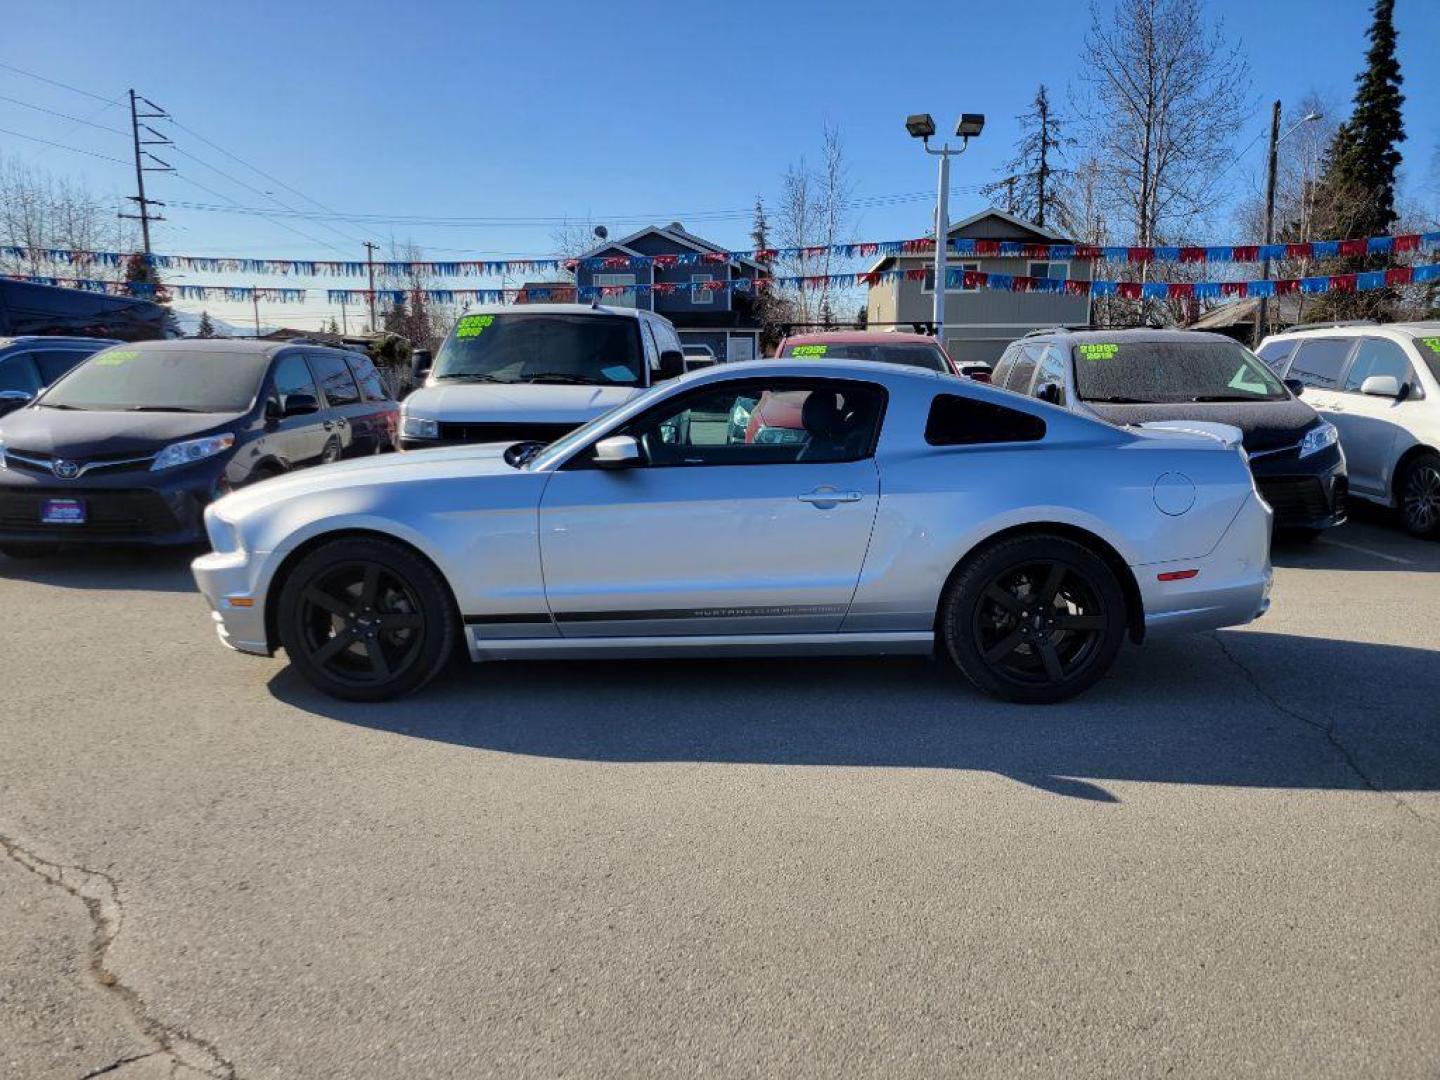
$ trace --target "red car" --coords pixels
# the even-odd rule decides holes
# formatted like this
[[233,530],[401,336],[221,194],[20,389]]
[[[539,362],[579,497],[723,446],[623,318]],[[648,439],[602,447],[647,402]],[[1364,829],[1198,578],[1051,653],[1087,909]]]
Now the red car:
[[[963,372],[936,338],[926,335],[906,333],[852,331],[815,333],[788,337],[781,342],[776,354],[776,359],[848,359],[900,364],[988,382],[988,367],[979,373]],[[799,443],[815,433],[807,431],[800,405],[810,395],[806,393],[767,392],[747,409],[738,404],[730,420],[731,440],[749,443]],[[844,424],[842,401],[839,423]]]

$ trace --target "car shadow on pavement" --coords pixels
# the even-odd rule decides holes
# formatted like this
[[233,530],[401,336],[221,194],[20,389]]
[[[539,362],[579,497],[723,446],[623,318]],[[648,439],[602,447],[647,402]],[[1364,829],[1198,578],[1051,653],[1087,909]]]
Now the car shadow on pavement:
[[196,592],[196,586],[190,572],[190,562],[208,549],[199,545],[157,548],[115,545],[102,548],[63,549],[55,554],[36,558],[19,559],[0,555],[0,577],[65,588],[92,590],[131,590],[161,592]]
[[1301,789],[1440,790],[1440,656],[1426,650],[1232,630],[1126,649],[1111,676],[1074,701],[1051,707],[1020,707],[984,697],[943,666],[923,659],[691,660],[490,663],[451,671],[414,697],[376,705],[345,704],[318,694],[287,667],[269,681],[274,696],[312,714],[397,735],[513,754],[619,763],[692,762],[991,771],[1054,794],[1103,802],[1119,802],[1107,780]]

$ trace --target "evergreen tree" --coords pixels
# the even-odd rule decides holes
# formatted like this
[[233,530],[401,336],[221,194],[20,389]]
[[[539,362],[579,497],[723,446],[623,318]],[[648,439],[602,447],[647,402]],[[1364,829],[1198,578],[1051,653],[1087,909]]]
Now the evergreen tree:
[[332,315],[325,330],[327,334],[338,336],[341,334],[341,327],[333,315]]
[[171,298],[154,266],[149,263],[143,254],[137,252],[128,257],[126,261],[124,279],[128,284],[142,286],[131,290],[134,295],[160,303],[168,303]]
[[[1315,234],[1339,237],[1363,237],[1387,232],[1398,219],[1395,207],[1395,183],[1401,156],[1398,146],[1405,139],[1401,111],[1404,98],[1400,90],[1402,78],[1396,53],[1397,36],[1393,20],[1394,0],[1375,0],[1365,70],[1358,76],[1352,116],[1335,130],[1315,192]],[[1385,317],[1396,300],[1393,289],[1364,293],[1327,295],[1321,304],[1324,318]],[[1345,259],[1328,268],[1332,272],[1356,272],[1385,266],[1384,256]]]
[[[783,335],[781,329],[783,304],[767,284],[758,284],[755,289],[752,309],[754,317],[761,330],[759,343],[761,355],[769,355],[778,344]],[[771,277],[774,272],[774,257],[768,253],[770,249],[769,223],[762,197],[757,196],[754,207],[754,215],[750,234],[756,262],[761,266],[761,277]]]
[[216,336],[213,324],[208,314],[208,309],[202,312],[197,331],[197,337],[204,339],[214,338]]
[[1064,148],[1074,141],[1063,134],[1064,121],[1054,113],[1046,85],[1040,84],[1030,111],[1017,117],[1023,134],[1015,146],[1015,156],[1003,165],[1006,176],[982,188],[982,193],[991,199],[1003,192],[1007,212],[1023,217],[1043,227],[1048,214],[1053,220],[1059,186],[1069,174],[1060,161]]
[[406,337],[409,320],[409,315],[406,295],[402,292],[387,309],[383,317],[383,328],[388,332]]

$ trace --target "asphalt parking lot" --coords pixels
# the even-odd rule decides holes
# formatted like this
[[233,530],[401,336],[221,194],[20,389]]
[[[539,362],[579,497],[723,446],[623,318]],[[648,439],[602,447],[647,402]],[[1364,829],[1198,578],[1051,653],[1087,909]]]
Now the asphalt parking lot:
[[1279,546],[1273,611],[1251,627],[1126,650],[1112,674],[1078,702],[1029,710],[986,700],[933,665],[915,660],[517,664],[457,670],[400,704],[349,707],[315,696],[281,664],[224,652],[186,572],[189,554],[121,553],[0,564],[0,835],[0,1077],[361,1078],[516,1076],[1436,1076],[1440,1051],[1440,545],[1419,543],[1372,518],[1307,546]]

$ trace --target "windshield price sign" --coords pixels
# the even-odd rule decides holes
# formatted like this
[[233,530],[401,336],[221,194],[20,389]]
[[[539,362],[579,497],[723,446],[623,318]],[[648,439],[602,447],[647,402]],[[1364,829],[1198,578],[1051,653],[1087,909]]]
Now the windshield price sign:
[[456,339],[465,339],[478,337],[494,322],[494,315],[469,315],[461,318],[457,324]]

